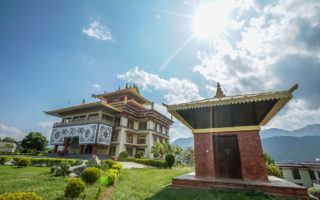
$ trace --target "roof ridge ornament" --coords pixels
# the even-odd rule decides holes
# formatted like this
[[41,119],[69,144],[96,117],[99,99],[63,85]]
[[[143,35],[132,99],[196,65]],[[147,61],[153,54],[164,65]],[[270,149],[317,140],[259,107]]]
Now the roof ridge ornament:
[[226,94],[225,96],[222,90],[219,81],[217,84],[217,88],[216,93],[214,97],[215,98],[222,98],[226,96]]

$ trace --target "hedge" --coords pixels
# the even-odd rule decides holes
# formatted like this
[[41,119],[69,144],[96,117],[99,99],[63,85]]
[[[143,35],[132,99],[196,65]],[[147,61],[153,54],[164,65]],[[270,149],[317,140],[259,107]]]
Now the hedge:
[[42,165],[44,164],[48,166],[60,165],[62,163],[66,163],[72,166],[79,165],[81,164],[81,161],[76,159],[67,159],[49,158],[40,158],[22,157],[16,157],[12,159],[16,162],[19,162],[20,159],[26,158],[30,158],[31,160],[31,165]]
[[1,195],[0,196],[0,200],[41,200],[43,199],[34,192],[15,192],[13,193],[8,193]]
[[0,158],[0,164],[2,165],[11,160],[11,158],[7,156],[3,156],[1,157]]
[[167,163],[163,160],[154,160],[150,159],[136,158],[127,158],[126,161],[136,162],[137,163],[151,166],[156,167],[162,168],[163,167],[167,167]]

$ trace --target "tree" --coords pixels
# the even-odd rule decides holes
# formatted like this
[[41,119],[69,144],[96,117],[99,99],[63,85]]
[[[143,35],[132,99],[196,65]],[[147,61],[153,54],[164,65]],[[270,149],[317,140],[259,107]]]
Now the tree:
[[267,153],[264,153],[264,157],[265,161],[269,166],[270,164],[274,165],[274,161],[272,157]]
[[1,140],[4,142],[9,142],[14,143],[17,141],[13,138],[9,137],[6,137]]
[[31,132],[22,140],[21,144],[24,149],[28,149],[32,150],[43,151],[47,145],[48,143],[48,141],[46,137],[41,134],[43,133],[37,132]]
[[194,164],[194,149],[191,147],[186,148],[188,149],[183,150],[181,156],[182,154],[182,162],[189,166],[193,166]]

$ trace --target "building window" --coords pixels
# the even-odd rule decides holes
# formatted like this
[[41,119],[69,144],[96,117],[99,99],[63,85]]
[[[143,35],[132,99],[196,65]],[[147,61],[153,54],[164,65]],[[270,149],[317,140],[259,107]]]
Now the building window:
[[139,130],[146,130],[147,128],[147,122],[145,121],[143,122],[139,122]]
[[155,122],[153,125],[153,130],[156,131],[157,129],[157,124]]
[[88,120],[93,121],[98,119],[99,117],[99,113],[95,113],[93,114],[89,114],[88,116]]
[[145,149],[138,149],[140,148],[136,149],[136,154],[141,155],[139,156],[143,157],[145,153]]
[[114,141],[112,142],[117,141],[118,141],[118,131],[114,131],[112,135],[111,141]]
[[64,123],[70,123],[71,121],[71,117],[67,117],[69,118],[65,118],[61,121]]
[[110,115],[103,114],[102,117],[103,120],[111,123],[113,121],[113,117],[109,116]]
[[126,142],[129,143],[133,143],[133,134],[131,133],[127,133],[126,136]]
[[138,136],[137,140],[137,144],[145,144],[146,142],[146,136]]
[[320,181],[320,171],[316,172],[318,173],[318,177]]
[[126,147],[126,152],[127,152],[129,157],[132,157],[133,155],[133,148],[131,147]]
[[73,122],[80,122],[85,121],[86,117],[86,115],[83,115],[79,116],[74,116],[73,118]]
[[292,169],[293,178],[296,179],[301,179],[299,171],[299,169],[295,168],[296,169]]
[[309,170],[309,173],[311,180],[316,180],[315,174],[313,170]]
[[113,125],[118,126],[120,125],[120,120],[121,118],[120,117],[116,117],[115,120],[115,124]]
[[111,156],[115,156],[116,148],[116,146],[110,146],[110,150],[109,155]]
[[163,138],[160,138],[160,143],[163,143]]
[[128,122],[127,127],[133,129],[134,125],[134,122],[132,120],[128,120]]

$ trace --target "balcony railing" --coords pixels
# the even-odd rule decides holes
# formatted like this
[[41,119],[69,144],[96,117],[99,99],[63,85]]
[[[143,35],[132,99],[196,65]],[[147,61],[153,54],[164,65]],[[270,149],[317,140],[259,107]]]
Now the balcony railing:
[[105,124],[111,126],[113,126],[113,122],[111,122],[107,120],[102,119],[102,118],[97,117],[95,118],[88,119],[82,120],[71,121],[59,122],[55,122],[53,126],[54,127],[68,126],[73,125],[80,125],[94,123],[100,123]]

